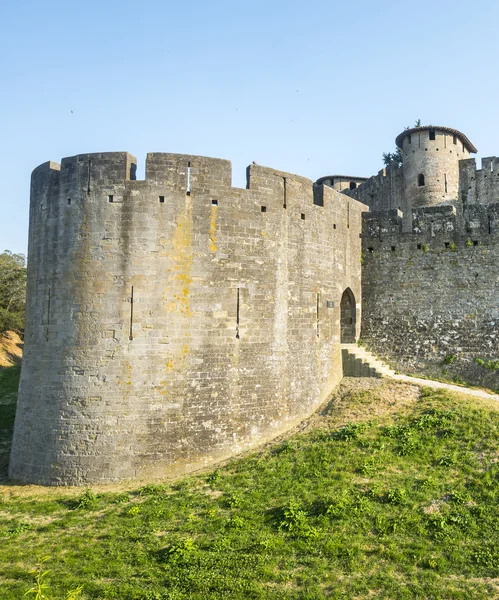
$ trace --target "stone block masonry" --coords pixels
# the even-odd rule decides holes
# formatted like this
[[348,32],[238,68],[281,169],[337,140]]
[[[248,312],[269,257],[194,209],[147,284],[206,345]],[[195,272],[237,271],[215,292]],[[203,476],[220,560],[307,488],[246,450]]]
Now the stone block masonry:
[[355,298],[357,334],[360,326],[361,220],[366,206],[327,187],[316,187],[307,179],[255,165],[248,169],[248,189],[231,188],[231,164],[226,160],[156,152],[147,156],[145,180],[135,180],[136,161],[128,152],[78,155],[38,167],[32,174],[29,241],[26,340],[9,475],[16,480],[47,485],[90,484],[180,474],[204,467],[279,435],[313,412],[328,396],[342,376],[340,341],[340,300],[348,287]]
[[457,376],[468,382],[499,390],[499,263],[497,259],[499,248],[499,204],[477,204],[465,209],[462,220],[455,206],[426,207],[412,211],[412,233],[402,233],[403,214],[395,210],[364,214],[362,299],[363,311],[362,338],[368,346],[402,372],[452,378]]

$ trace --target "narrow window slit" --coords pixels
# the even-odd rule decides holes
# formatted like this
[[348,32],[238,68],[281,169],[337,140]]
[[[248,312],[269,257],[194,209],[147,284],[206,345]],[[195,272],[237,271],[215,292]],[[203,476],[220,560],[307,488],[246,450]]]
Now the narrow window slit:
[[160,203],[164,203],[165,201],[165,196],[159,196],[159,201]]
[[133,314],[134,294],[134,288],[135,287],[131,286],[130,305],[130,320],[129,337],[129,341],[133,340]]
[[187,169],[187,186],[186,195],[189,196],[191,195],[191,164],[192,163],[188,162]]
[[114,196],[112,195],[108,195],[108,201],[109,203],[113,203],[114,199]]
[[305,214],[303,213],[301,213],[301,219],[304,220],[305,220]]
[[71,205],[71,198],[67,198],[67,205]]
[[50,286],[48,290],[47,307],[47,314],[46,335],[46,341],[50,340],[49,339],[49,328],[50,322],[51,302],[51,290]]
[[261,211],[262,213],[266,213],[267,209],[266,206],[261,206]]
[[316,302],[316,329],[317,337],[319,337],[320,333],[320,295],[321,294],[317,293]]
[[444,179],[445,193],[447,193],[448,192],[447,177],[445,173],[444,175]]
[[286,209],[287,207],[287,181],[286,177],[283,177],[283,208]]
[[241,288],[237,288],[237,292],[236,311],[236,339],[240,339],[240,289]]
[[87,195],[90,195],[90,191],[91,191],[90,187],[91,179],[91,161],[89,161],[88,164],[87,183]]
[[396,246],[391,246],[391,251],[394,252],[395,252],[396,248]]

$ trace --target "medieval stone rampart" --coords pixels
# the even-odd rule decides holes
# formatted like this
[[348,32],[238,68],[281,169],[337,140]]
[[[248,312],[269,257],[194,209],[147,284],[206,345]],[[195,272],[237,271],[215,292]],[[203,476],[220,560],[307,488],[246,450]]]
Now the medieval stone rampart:
[[395,209],[407,212],[404,194],[404,179],[402,169],[396,164],[392,164],[381,170],[378,174],[371,177],[354,189],[350,190],[344,190],[343,193],[369,206],[371,211],[391,210]]
[[460,169],[459,178],[460,176],[459,198],[463,207],[465,208],[474,204],[491,204],[499,202],[499,158],[495,157],[489,157],[481,159],[481,169],[477,169],[475,159],[471,159],[460,161],[459,165]]
[[470,205],[461,216],[455,206],[427,207],[412,210],[412,232],[403,232],[403,214],[398,210],[364,213],[362,295],[363,317],[361,338],[374,350],[404,372],[458,378],[494,389],[499,388],[499,234],[499,203]]
[[80,155],[41,165],[33,172],[31,189],[26,340],[10,468],[13,479],[42,484],[83,484],[169,475],[203,467],[274,437],[310,414],[325,400],[342,377],[340,345],[340,298],[349,287],[357,301],[357,330],[360,325],[361,214],[366,207],[329,188],[315,186],[307,179],[255,165],[248,170],[248,189],[232,188],[230,162],[197,156],[158,153],[148,154],[145,180],[135,180],[135,159],[125,152]]

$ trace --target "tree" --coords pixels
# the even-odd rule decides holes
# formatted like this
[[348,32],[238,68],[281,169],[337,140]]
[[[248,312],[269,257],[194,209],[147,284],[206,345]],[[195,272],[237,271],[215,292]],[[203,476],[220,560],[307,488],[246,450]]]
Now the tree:
[[392,153],[383,153],[382,158],[383,158],[383,162],[385,166],[389,166],[391,164],[396,164],[400,166],[403,162],[403,156],[401,151],[399,148],[395,148],[397,149]]
[[24,328],[25,302],[26,278],[25,257],[21,254],[14,254],[6,249],[0,256],[0,334],[12,329],[22,335]]
[[[397,164],[398,166],[402,165],[403,161],[403,155],[400,148],[397,147],[393,153],[382,153],[382,159],[385,166],[389,166],[391,164]],[[421,127],[421,119],[417,119],[415,122],[414,127],[415,128]],[[411,129],[410,125],[404,128],[404,131]]]

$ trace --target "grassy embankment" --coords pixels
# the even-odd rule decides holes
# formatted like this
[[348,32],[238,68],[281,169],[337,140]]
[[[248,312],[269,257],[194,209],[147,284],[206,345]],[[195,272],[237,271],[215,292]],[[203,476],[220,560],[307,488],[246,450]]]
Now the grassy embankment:
[[[436,598],[486,599],[499,598],[498,406],[434,391],[421,391],[414,386],[365,380],[342,387],[324,413],[313,418],[307,428],[280,442],[210,473],[168,483],[135,487],[86,490],[0,486],[0,595],[3,600],[18,599],[35,584],[37,563],[47,556],[39,573],[48,571],[40,580],[46,598],[207,599]],[[12,393],[17,372],[10,370],[0,372],[0,394]],[[0,404],[3,445],[10,434],[11,404]]]

